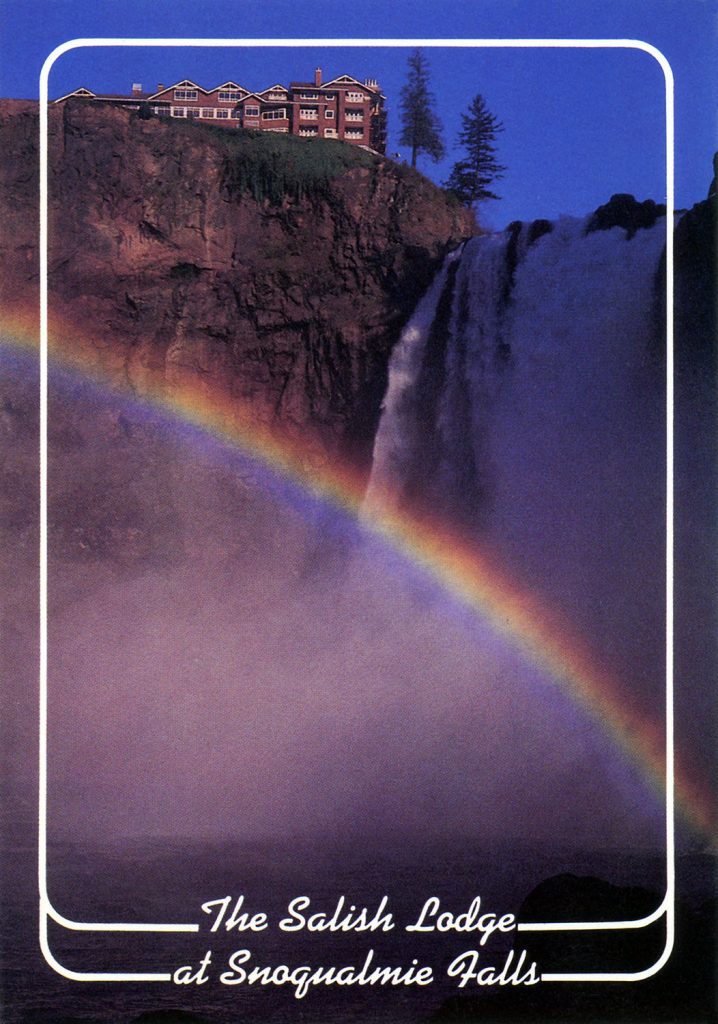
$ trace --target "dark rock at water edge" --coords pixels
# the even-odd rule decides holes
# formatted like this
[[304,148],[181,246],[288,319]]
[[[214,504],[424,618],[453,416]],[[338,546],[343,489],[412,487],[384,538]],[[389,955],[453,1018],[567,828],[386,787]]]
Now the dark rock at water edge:
[[[716,904],[713,898],[692,909],[679,902],[676,907],[676,932],[673,952],[666,965],[651,978],[638,982],[543,982],[531,987],[477,990],[476,994],[461,994],[447,1001],[432,1018],[433,1024],[481,1022],[485,1024],[532,1024],[549,1021],[594,1024],[611,1021],[617,1024],[665,1024],[672,1022],[707,1024],[716,1018],[716,980],[713,962],[716,936]],[[544,973],[635,973],[649,968],[663,952],[666,937],[664,919],[640,929],[575,932],[518,932],[513,947],[527,950],[528,961],[535,960]],[[523,903],[518,915],[519,921],[638,920],[656,910],[663,896],[638,887],[618,887],[600,879],[565,874],[551,878],[537,886]]]
[[[718,334],[718,199],[713,179],[707,199],[695,205],[681,216],[674,230],[674,338],[677,373],[682,376],[694,373],[707,374],[715,381]],[[656,351],[664,352],[666,340],[666,254],[664,250],[655,278],[654,334]]]
[[607,203],[597,209],[593,214],[586,227],[586,234],[596,231],[620,227],[626,230],[627,239],[632,238],[638,230],[652,227],[660,217],[665,216],[666,207],[650,199],[640,202],[631,194],[614,194]]
[[[681,356],[692,355],[707,358],[714,364],[718,326],[718,265],[717,252],[718,202],[715,196],[695,206],[683,215],[676,228],[674,237],[675,285],[675,317],[677,348]],[[661,267],[665,276],[665,261]]]

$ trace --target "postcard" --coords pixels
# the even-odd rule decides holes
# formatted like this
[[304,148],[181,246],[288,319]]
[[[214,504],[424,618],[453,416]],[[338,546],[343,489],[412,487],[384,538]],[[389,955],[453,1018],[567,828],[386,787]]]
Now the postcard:
[[323,1022],[709,1022],[715,1013],[716,471],[716,166],[708,113],[715,98],[715,4],[558,4],[285,4],[97,4],[33,1],[1,12],[0,284],[3,562],[0,1015],[9,1024],[319,1024]]

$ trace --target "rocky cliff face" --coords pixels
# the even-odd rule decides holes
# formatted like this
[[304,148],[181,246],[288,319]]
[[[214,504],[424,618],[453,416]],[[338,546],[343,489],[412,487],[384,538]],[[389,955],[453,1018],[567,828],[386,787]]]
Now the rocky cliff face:
[[[69,104],[50,111],[50,319],[65,346],[81,350],[90,363],[141,392],[150,385],[170,392],[188,383],[248,405],[260,422],[302,438],[317,459],[338,452],[366,466],[385,382],[388,356],[401,328],[446,252],[475,231],[472,217],[421,176],[385,160],[356,153],[356,163],[302,199],[258,200],[234,183],[231,152],[224,137],[193,125],[147,121],[120,110]],[[26,102],[4,101],[0,109],[4,147],[0,162],[0,198],[4,228],[0,248],[3,278],[0,301],[5,310],[35,308],[37,283],[37,106]]]

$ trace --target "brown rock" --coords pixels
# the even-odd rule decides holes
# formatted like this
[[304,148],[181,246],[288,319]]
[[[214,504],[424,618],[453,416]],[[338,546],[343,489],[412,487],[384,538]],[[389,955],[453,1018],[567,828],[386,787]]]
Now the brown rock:
[[[79,351],[97,368],[141,392],[151,387],[171,392],[190,384],[246,405],[263,424],[298,438],[320,459],[337,452],[365,467],[375,429],[392,345],[445,253],[475,231],[472,215],[419,174],[377,157],[372,166],[356,166],[331,180],[321,194],[271,204],[231,187],[226,142],[196,125],[140,119],[125,111],[78,103],[50,109],[49,281],[51,321],[64,346]],[[37,170],[38,106],[27,102],[1,101],[0,120],[4,141],[0,162],[2,305],[5,311],[35,309],[37,284]]]

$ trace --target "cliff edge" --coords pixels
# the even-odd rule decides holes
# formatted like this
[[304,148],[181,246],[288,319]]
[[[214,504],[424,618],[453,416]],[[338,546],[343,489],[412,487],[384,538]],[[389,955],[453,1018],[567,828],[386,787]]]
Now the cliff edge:
[[[314,459],[341,454],[360,467],[367,467],[392,345],[446,252],[476,231],[472,214],[415,171],[346,144],[213,129],[183,122],[141,118],[132,112],[76,102],[50,109],[49,302],[51,329],[60,347],[140,393],[150,387],[169,393],[188,384],[247,406],[262,424],[302,439]],[[0,100],[0,123],[4,144],[0,159],[1,268],[0,302],[6,314],[24,315],[38,307],[38,111],[36,103]]]

